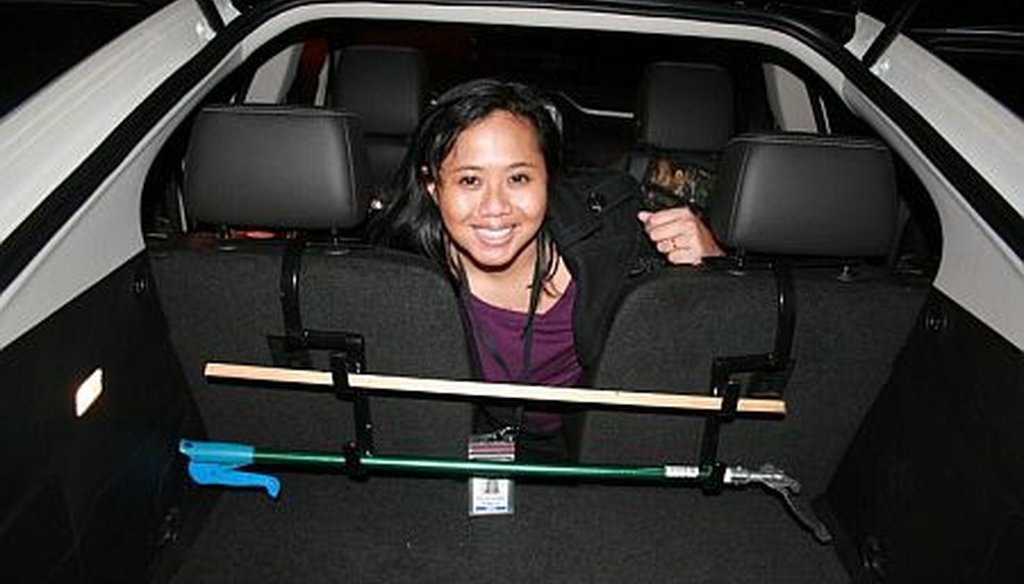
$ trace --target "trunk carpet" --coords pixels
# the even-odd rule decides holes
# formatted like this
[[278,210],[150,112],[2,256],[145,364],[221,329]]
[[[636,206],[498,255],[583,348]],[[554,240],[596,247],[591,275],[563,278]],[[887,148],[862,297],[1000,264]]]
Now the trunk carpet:
[[174,581],[178,584],[200,582],[525,582],[786,582],[849,582],[832,546],[821,546],[789,516],[781,500],[761,489],[729,490],[718,496],[706,496],[692,488],[627,485],[516,484],[516,513],[512,516],[468,518],[466,483],[453,480],[376,476],[361,484],[341,475],[279,474],[284,485],[277,501],[256,490],[225,490]]

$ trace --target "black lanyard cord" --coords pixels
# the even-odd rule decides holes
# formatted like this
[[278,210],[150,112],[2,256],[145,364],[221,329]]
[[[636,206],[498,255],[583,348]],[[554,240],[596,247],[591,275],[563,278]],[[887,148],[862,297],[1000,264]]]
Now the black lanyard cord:
[[[508,379],[523,383],[529,381],[529,373],[532,366],[532,350],[535,319],[541,296],[547,280],[558,268],[558,258],[553,249],[553,243],[541,231],[536,242],[537,252],[530,290],[530,298],[527,319],[522,332],[523,344],[523,356],[521,370],[517,376],[513,376],[509,366],[498,350],[497,344],[485,329],[477,327],[472,321],[473,317],[472,312],[468,307],[470,292],[464,271],[460,264],[460,293],[467,305],[467,311],[473,328],[485,349],[503,371]],[[545,269],[546,265],[552,267]]]

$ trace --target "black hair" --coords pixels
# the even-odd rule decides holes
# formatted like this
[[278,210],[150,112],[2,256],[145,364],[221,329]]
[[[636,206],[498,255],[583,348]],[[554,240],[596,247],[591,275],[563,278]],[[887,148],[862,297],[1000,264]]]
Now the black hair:
[[[448,242],[439,209],[427,189],[427,183],[438,183],[441,165],[464,130],[495,112],[507,112],[532,123],[545,163],[550,185],[560,166],[561,137],[548,102],[528,85],[491,79],[477,79],[451,88],[429,106],[415,132],[391,190],[391,202],[375,220],[370,233],[378,243],[424,255],[441,265],[460,287],[464,284],[460,267],[449,258]],[[539,256],[544,256],[545,282],[554,272],[556,255],[546,228],[542,226],[538,236]]]

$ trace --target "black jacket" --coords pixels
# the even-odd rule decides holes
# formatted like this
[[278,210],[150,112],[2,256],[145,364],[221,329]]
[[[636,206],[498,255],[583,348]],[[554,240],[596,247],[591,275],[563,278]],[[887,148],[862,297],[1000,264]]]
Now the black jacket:
[[584,372],[583,385],[589,384],[619,303],[627,291],[645,274],[663,262],[662,258],[651,245],[637,217],[642,201],[639,184],[625,172],[592,171],[578,173],[557,181],[549,196],[547,225],[576,283],[577,294],[573,320],[576,351]]

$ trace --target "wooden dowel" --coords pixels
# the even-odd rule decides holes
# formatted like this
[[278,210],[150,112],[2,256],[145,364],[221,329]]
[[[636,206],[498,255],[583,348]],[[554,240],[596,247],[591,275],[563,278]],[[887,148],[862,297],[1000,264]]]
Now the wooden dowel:
[[[349,373],[349,385],[374,391],[407,392],[439,395],[569,403],[592,404],[678,410],[717,411],[721,408],[721,397],[696,394],[678,394],[642,391],[525,385],[383,375]],[[296,384],[329,387],[333,386],[332,373],[321,371],[211,362],[205,366],[205,375],[210,378],[229,379],[284,384]],[[786,413],[785,401],[777,399],[739,398],[737,412],[782,415]]]

